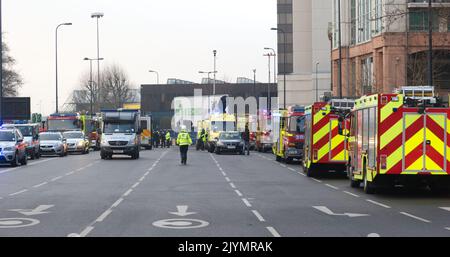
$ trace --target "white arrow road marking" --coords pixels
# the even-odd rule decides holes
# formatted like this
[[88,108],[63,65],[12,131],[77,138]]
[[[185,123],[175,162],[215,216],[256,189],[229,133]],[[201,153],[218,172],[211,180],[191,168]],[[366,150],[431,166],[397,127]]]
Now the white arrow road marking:
[[50,213],[46,211],[55,206],[53,205],[41,205],[36,208],[31,210],[27,209],[17,209],[9,210],[13,212],[18,212],[24,215],[28,216],[32,216],[44,214]]
[[328,215],[333,216],[347,216],[351,218],[362,217],[366,217],[371,215],[368,214],[363,214],[351,213],[337,214],[333,212],[328,208],[324,206],[314,206],[312,207]]
[[190,216],[188,215],[198,214],[195,212],[187,212],[187,211],[189,207],[187,206],[177,206],[177,210],[179,211],[175,212],[168,212],[171,214],[176,215],[181,217]]
[[447,211],[449,211],[450,213],[450,207],[440,207],[440,209]]

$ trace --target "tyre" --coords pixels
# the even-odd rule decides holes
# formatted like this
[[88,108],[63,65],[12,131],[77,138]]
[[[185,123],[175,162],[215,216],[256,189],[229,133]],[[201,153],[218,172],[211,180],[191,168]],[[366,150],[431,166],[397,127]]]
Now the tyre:
[[31,153],[31,157],[30,155],[31,160],[35,160],[36,158],[36,153],[34,151]]
[[20,160],[20,164],[23,166],[26,166],[28,163],[28,157],[26,153],[25,153],[21,161]]
[[14,158],[11,162],[11,167],[15,167],[19,166],[20,162],[19,164],[18,155],[18,153],[16,153]]
[[35,154],[36,159],[40,159],[41,157],[41,155],[39,151],[36,153]]
[[65,157],[66,155],[66,153],[62,152],[63,153],[59,154],[59,157]]
[[314,171],[315,171],[313,167],[314,166],[312,166],[308,168],[306,167],[305,169],[307,177],[313,177],[315,173]]
[[102,160],[108,159],[107,158],[107,154],[102,151],[100,154]]
[[278,162],[282,162],[282,158],[277,155],[276,158],[277,163]]

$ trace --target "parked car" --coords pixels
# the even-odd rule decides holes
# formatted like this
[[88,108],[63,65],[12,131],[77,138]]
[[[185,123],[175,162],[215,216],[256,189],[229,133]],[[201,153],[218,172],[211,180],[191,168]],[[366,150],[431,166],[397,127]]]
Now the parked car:
[[71,153],[75,153],[88,154],[90,150],[90,140],[85,135],[82,131],[73,131],[69,132],[64,132],[63,135],[67,140],[68,152]]
[[15,128],[0,128],[0,163],[6,164],[5,163],[9,164],[13,167],[19,166],[19,164],[23,165],[27,165],[28,159],[26,148],[26,143],[24,142],[24,138],[19,130]]
[[42,156],[57,155],[61,157],[67,156],[68,151],[67,142],[62,133],[58,132],[45,132],[40,134],[41,145],[40,148],[40,153]]
[[220,133],[218,138],[215,139],[216,143],[215,153],[220,154],[225,152],[230,153],[238,153],[242,155],[244,154],[244,148],[245,144],[243,140],[240,132],[224,132]]
[[24,142],[26,143],[26,147],[28,158],[29,156],[32,160],[41,158],[40,157],[40,139],[39,134],[40,124],[16,124],[12,125],[4,125],[5,128],[15,128],[19,130],[24,138]]

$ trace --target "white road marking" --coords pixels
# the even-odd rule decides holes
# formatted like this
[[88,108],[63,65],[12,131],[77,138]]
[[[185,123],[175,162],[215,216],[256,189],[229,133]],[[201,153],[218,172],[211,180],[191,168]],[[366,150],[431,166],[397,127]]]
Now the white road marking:
[[139,182],[143,182],[145,180],[146,176],[144,176],[140,178],[139,181]]
[[134,189],[138,186],[139,186],[140,183],[139,182],[135,183],[132,187]]
[[224,172],[222,172],[223,176],[227,176],[228,175]]
[[405,212],[399,212],[404,215],[420,221],[427,223],[431,223],[431,221],[421,218]]
[[28,191],[29,190],[25,189],[24,190],[14,193],[13,193],[8,196],[14,196],[24,193]]
[[59,176],[54,178],[50,181],[54,182],[58,180],[62,179],[62,176]]
[[71,172],[66,173],[66,176],[69,176],[74,174],[76,172],[73,171]]
[[296,170],[292,168],[288,168],[290,171],[297,172]]
[[145,176],[147,176],[151,173],[149,172],[147,172],[146,171]]
[[287,168],[287,166],[283,164],[280,164],[280,166],[284,167],[282,168]]
[[265,222],[265,220],[259,212],[255,210],[252,210],[252,211],[256,217],[257,217],[260,222]]
[[83,168],[80,168],[76,170],[77,172],[81,171],[85,169],[85,167],[81,167]]
[[273,236],[278,238],[282,236],[274,229],[276,228],[271,227],[267,227],[268,230]]
[[339,188],[329,184],[324,184],[328,187],[336,190],[339,190]]
[[236,189],[236,185],[235,187],[234,183],[230,183],[230,186],[234,189]]
[[95,164],[90,163],[92,164],[90,164],[86,166],[85,167],[85,168],[89,168],[93,166]]
[[244,196],[243,195],[239,190],[235,190],[235,191],[238,195],[240,197]]
[[0,171],[0,174],[2,174],[10,172],[19,169],[17,168],[11,168],[13,169],[9,169],[2,171]]
[[306,177],[307,176],[303,173],[301,172],[298,172],[298,174]]
[[314,178],[311,179],[319,183],[322,183],[322,181]]
[[228,177],[224,178],[228,181],[226,182],[231,182],[231,181]]
[[370,234],[366,237],[373,238],[382,237],[378,234],[376,233],[372,233]]
[[87,228],[80,233],[80,237],[85,237],[95,228],[92,226],[88,226]]
[[347,191],[342,191],[345,193],[352,196],[359,198],[360,196]]
[[443,210],[448,211],[450,212],[450,207],[438,207]]
[[104,212],[96,221],[97,222],[103,222],[104,219],[110,214],[111,214],[112,211],[110,210],[108,210]]
[[387,205],[381,203],[368,199],[367,201],[371,203],[385,208],[390,209],[391,207]]
[[33,188],[38,188],[47,184],[49,183],[47,182],[46,182],[33,186]]
[[134,190],[130,189],[123,195],[125,197],[129,195],[129,194]]
[[252,206],[248,200],[244,198],[242,200],[247,207],[252,207]]
[[445,228],[445,229],[450,231],[450,227],[449,227]]
[[112,206],[112,208],[115,208],[119,206],[120,204],[120,203],[125,199],[121,198],[115,202]]

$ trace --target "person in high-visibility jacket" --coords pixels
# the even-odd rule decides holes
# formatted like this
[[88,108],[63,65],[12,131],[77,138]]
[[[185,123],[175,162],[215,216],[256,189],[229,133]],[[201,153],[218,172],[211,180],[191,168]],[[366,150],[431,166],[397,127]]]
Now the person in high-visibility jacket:
[[181,128],[181,132],[179,134],[177,138],[177,146],[178,144],[180,148],[181,160],[181,164],[183,165],[187,165],[187,156],[188,150],[190,145],[192,145],[192,140],[190,136],[187,132],[186,126],[182,126]]
[[171,136],[170,131],[167,131],[166,136],[165,134],[166,144],[167,148],[171,148],[170,147]]
[[204,151],[206,147],[209,137],[209,135],[207,131],[205,129],[203,135],[202,139],[203,143],[202,147],[202,151]]

